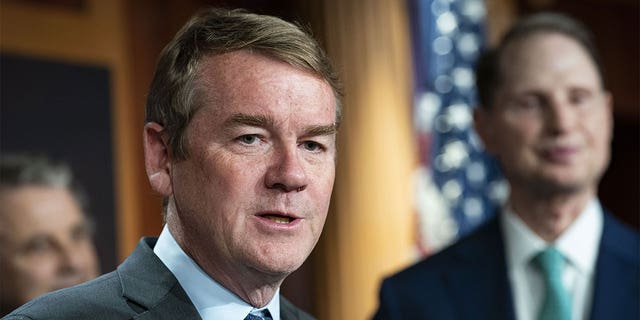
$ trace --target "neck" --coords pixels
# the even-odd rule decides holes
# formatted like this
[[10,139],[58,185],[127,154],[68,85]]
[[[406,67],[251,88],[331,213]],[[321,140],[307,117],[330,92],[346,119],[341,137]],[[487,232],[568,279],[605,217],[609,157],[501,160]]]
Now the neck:
[[273,298],[284,279],[285,278],[279,277],[276,279],[267,279],[270,277],[254,272],[244,273],[244,277],[240,277],[240,282],[238,279],[229,277],[226,274],[218,273],[203,268],[207,273],[211,277],[246,302],[255,308],[261,308],[266,306]]
[[587,204],[595,195],[595,190],[589,190],[574,193],[542,194],[533,193],[528,190],[519,190],[516,188],[512,188],[510,196],[510,203],[516,215],[520,217],[526,225],[540,237],[548,243],[554,242],[577,218],[583,211]]
[[[169,223],[169,228],[174,238],[178,244],[187,255],[191,257],[206,274],[227,289],[255,308],[261,308],[267,305],[272,299],[280,286],[288,274],[271,274],[260,271],[245,265],[235,263],[232,261],[223,261],[226,259],[218,259],[209,255],[210,251],[200,247],[202,244],[185,236],[185,232],[173,223]],[[192,248],[202,248],[199,251]]]

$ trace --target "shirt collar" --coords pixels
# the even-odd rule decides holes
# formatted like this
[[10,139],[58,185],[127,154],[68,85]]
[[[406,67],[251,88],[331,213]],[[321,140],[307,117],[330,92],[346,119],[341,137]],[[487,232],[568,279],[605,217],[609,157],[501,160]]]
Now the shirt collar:
[[[554,244],[570,263],[581,272],[588,274],[594,271],[598,249],[603,227],[603,214],[599,201],[593,198],[587,205],[578,217],[557,240]],[[503,211],[501,219],[507,257],[507,262],[510,269],[527,264],[537,253],[549,245],[536,234],[507,206]]]
[[577,269],[586,274],[590,274],[594,271],[600,241],[603,229],[603,211],[599,202],[595,199],[590,201],[579,217],[574,222],[555,242],[557,248]]
[[[254,308],[246,302],[220,284],[208,275],[185,253],[172,236],[166,224],[165,225],[154,248],[154,252],[173,274],[189,297],[203,319],[244,319]],[[274,320],[280,319],[280,313],[279,288],[266,306]]]
[[546,245],[545,241],[536,235],[513,211],[510,207],[505,207],[503,213],[500,217],[502,224],[503,233],[505,240],[505,248],[507,255],[507,263],[510,271],[518,267],[526,265],[538,252],[544,249]]

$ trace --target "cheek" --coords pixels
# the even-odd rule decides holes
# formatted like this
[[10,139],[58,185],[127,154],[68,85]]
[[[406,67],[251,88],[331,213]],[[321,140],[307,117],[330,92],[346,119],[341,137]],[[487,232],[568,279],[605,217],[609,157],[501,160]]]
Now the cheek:
[[329,156],[319,159],[317,158],[312,161],[308,161],[305,168],[306,173],[308,181],[311,185],[315,185],[319,187],[319,189],[325,190],[328,188],[330,192],[334,182],[335,178],[336,161],[334,156]]
[[495,132],[496,138],[500,143],[509,147],[510,148],[521,148],[537,140],[541,132],[542,128],[541,124],[537,121],[533,119],[524,120],[520,119],[516,120],[512,120],[507,118],[507,120],[502,123],[497,124]]
[[44,290],[48,291],[48,289],[54,280],[55,276],[56,263],[50,258],[42,257],[44,258],[34,259],[26,257],[21,257],[14,260],[11,267],[13,274],[12,278],[16,281],[23,291],[34,292],[40,292]]
[[[326,174],[323,186],[323,193],[325,196],[327,200],[331,197],[335,180],[335,166],[332,165],[325,173]],[[328,207],[328,201],[326,201],[327,205]]]
[[84,262],[85,261],[84,265],[93,275],[97,275],[98,270],[97,261],[97,254],[94,245],[88,240],[81,242],[78,247],[77,251],[81,256]]
[[247,209],[264,184],[263,178],[265,167],[264,161],[254,163],[239,159],[235,161],[230,159],[226,162],[214,161],[210,162],[209,167],[204,171],[204,178],[200,183],[199,189],[195,191],[196,197],[193,202],[202,204],[200,211],[206,214],[212,213],[213,215],[205,219],[222,220],[227,223],[234,223],[238,215],[232,214],[240,209]]
[[612,123],[601,119],[593,120],[585,124],[585,139],[589,149],[590,147],[592,151],[589,157],[597,159],[604,165],[608,164],[610,155],[612,135]]
[[317,214],[322,215],[322,222],[326,217],[327,212],[330,205],[330,200],[332,193],[335,177],[335,166],[332,164],[331,166],[327,166],[317,172],[311,179],[312,183],[314,183],[317,189],[312,196],[314,198],[311,200],[316,202],[319,213]]
[[532,129],[527,127],[518,127],[512,124],[501,124],[493,127],[492,130],[490,145],[487,145],[489,153],[496,157],[505,171],[510,167],[517,166],[528,162],[532,154],[536,139]]
[[582,123],[589,138],[598,141],[602,141],[602,143],[610,143],[612,138],[613,123],[610,114],[603,114],[593,113],[593,114],[582,117],[581,123]]

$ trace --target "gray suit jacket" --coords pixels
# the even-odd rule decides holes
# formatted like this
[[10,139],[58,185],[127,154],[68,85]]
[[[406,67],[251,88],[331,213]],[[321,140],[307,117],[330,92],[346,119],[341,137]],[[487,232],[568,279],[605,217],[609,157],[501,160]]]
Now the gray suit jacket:
[[[84,284],[47,294],[28,303],[17,309],[2,319],[137,319],[141,320],[152,319],[202,319],[177,280],[153,252],[157,238],[142,238],[134,251],[116,270]],[[305,320],[314,318],[294,306],[284,298],[280,296],[281,320]]]

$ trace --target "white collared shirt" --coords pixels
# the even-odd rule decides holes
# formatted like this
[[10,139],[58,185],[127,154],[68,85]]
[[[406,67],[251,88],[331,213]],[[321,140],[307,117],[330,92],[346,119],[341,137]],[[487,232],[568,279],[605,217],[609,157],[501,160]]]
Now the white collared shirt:
[[510,208],[506,208],[500,218],[502,223],[502,230],[505,241],[506,258],[514,303],[516,318],[520,320],[532,320],[536,319],[544,297],[544,283],[540,271],[533,266],[531,261],[536,254],[550,245],[554,245],[565,257],[566,263],[563,269],[562,282],[572,298],[572,320],[582,320],[588,318],[592,302],[595,267],[603,226],[603,213],[600,203],[595,199],[588,203],[586,207],[567,230],[552,244],[548,244],[531,230]]
[[[165,225],[154,248],[154,252],[173,274],[191,300],[203,320],[236,319],[240,320],[245,318],[254,308],[236,295],[224,287],[205,273],[182,249],[177,243],[171,234],[167,226]],[[271,300],[263,309],[268,309],[273,320],[280,320],[279,288]]]

